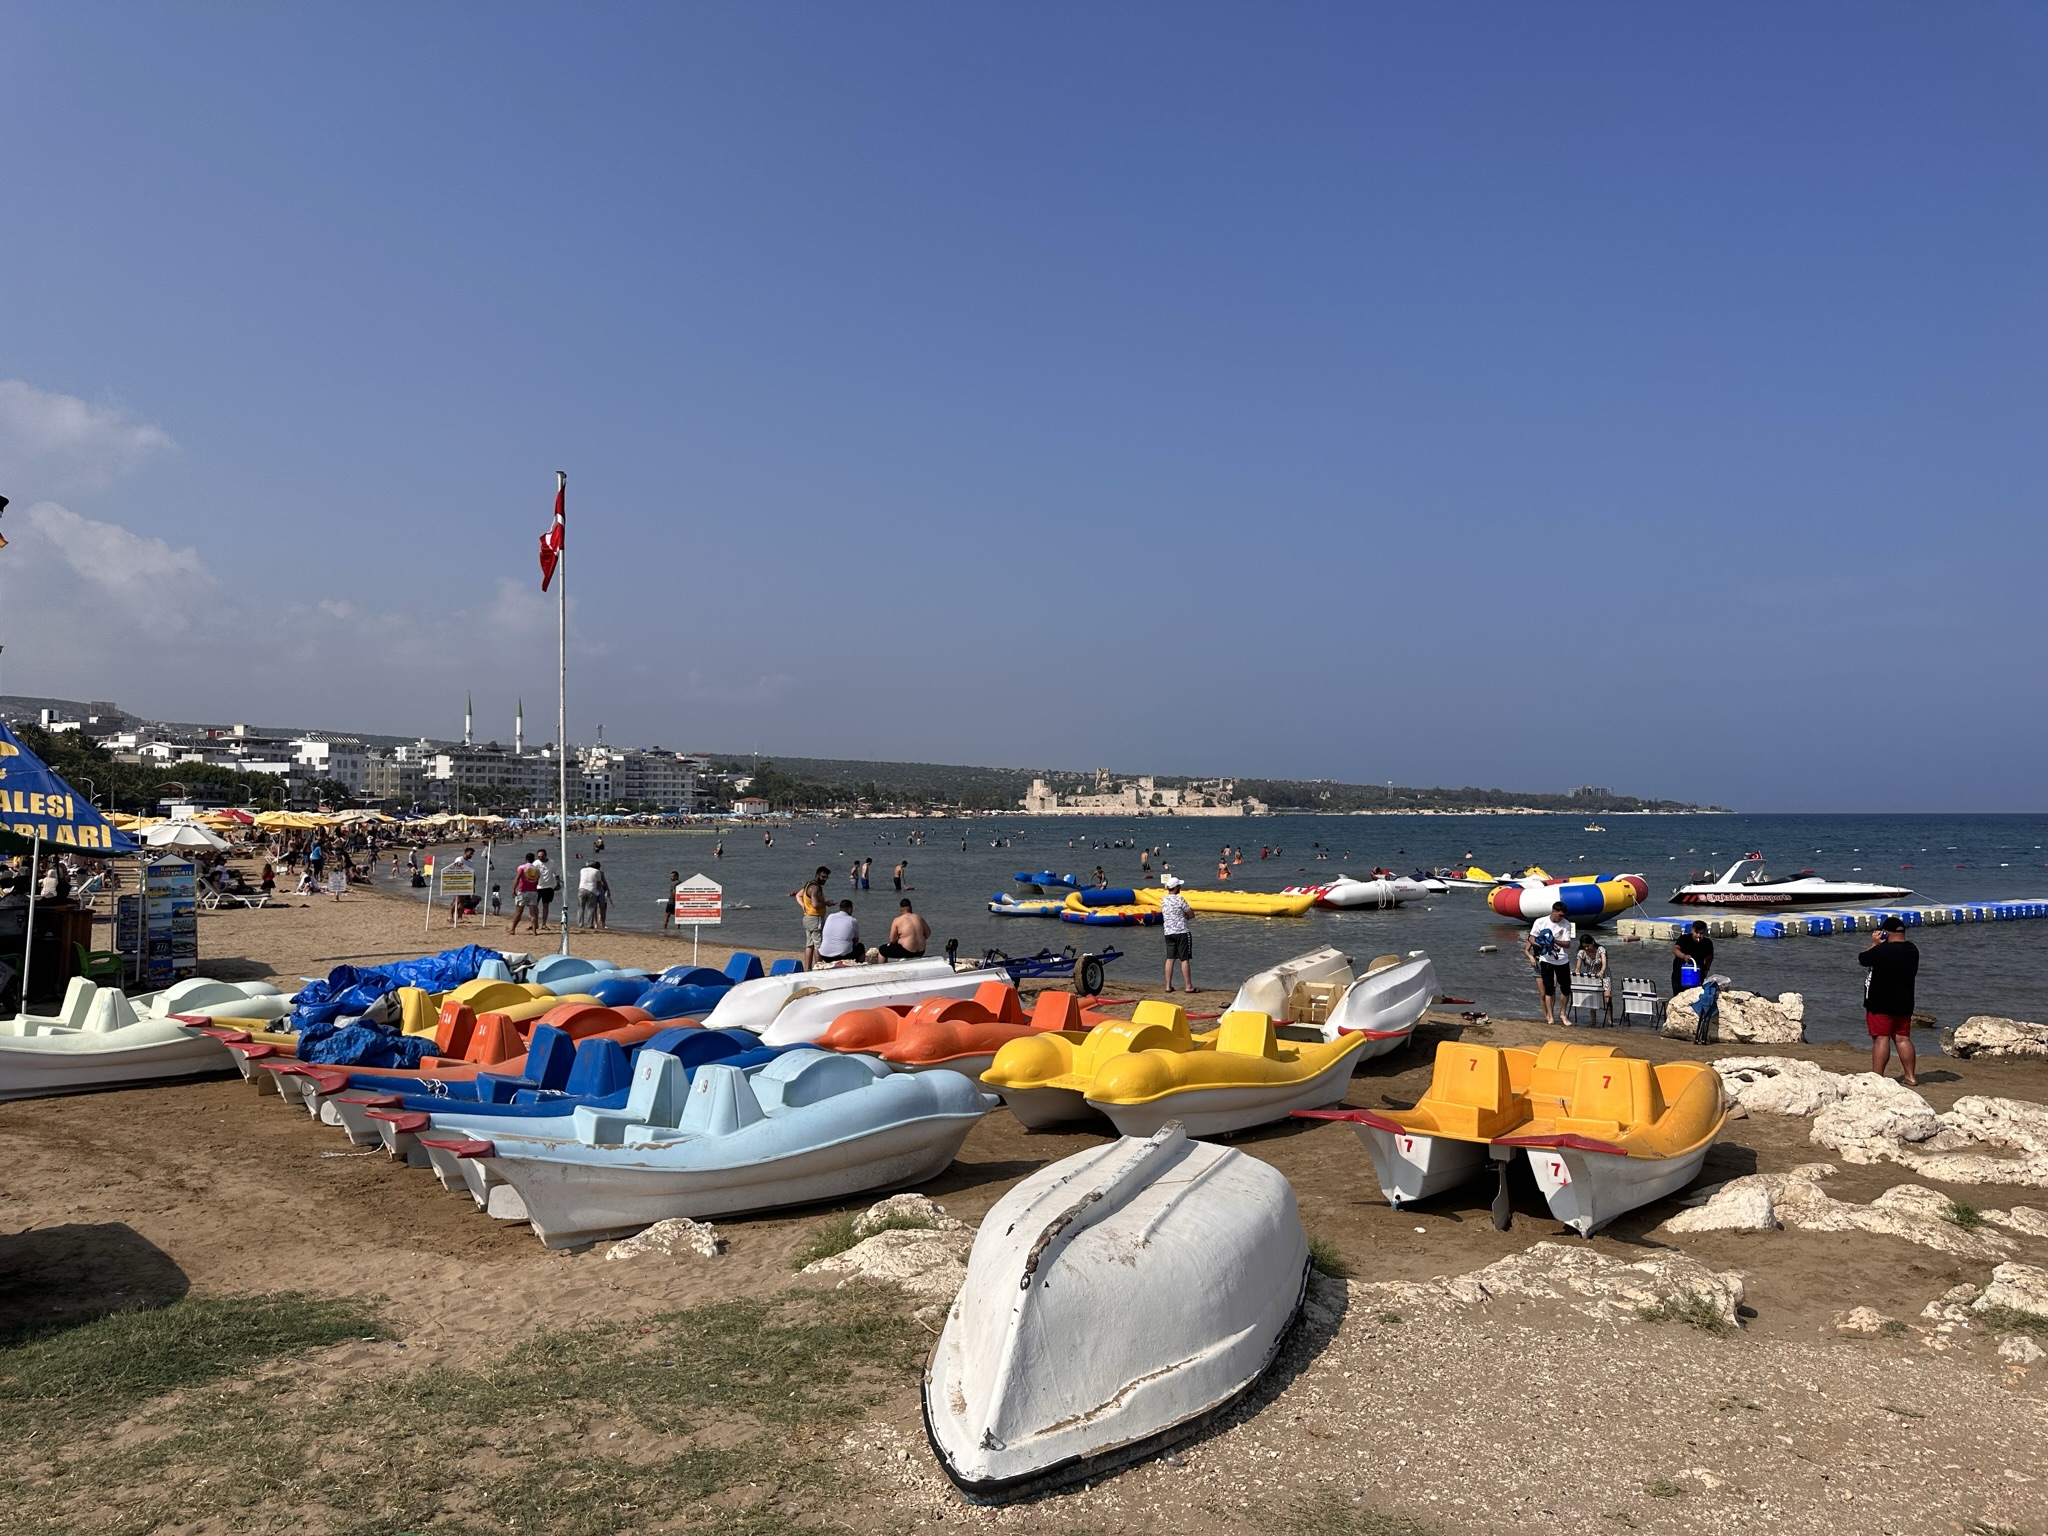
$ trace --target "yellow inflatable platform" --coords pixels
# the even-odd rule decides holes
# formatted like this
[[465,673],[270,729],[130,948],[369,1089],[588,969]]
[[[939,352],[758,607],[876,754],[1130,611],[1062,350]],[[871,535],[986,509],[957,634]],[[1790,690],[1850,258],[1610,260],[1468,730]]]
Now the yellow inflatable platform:
[[[1285,894],[1221,890],[1198,890],[1184,887],[1179,892],[1193,912],[1267,917],[1304,915],[1316,902],[1319,893]],[[1134,892],[1139,904],[1154,908],[1161,906],[1167,892],[1162,888],[1142,888]]]

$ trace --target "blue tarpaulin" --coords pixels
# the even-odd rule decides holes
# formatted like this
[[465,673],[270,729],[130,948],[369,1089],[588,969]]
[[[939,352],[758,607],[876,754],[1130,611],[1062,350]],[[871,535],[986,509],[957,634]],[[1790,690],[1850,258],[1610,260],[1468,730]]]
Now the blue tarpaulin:
[[485,962],[502,958],[496,951],[472,944],[432,956],[375,967],[337,966],[324,981],[308,982],[294,997],[293,1027],[303,1033],[314,1025],[324,1025],[365,1012],[378,998],[402,985],[440,993],[476,978]]
[[310,1064],[397,1068],[414,1068],[434,1049],[434,1040],[428,1036],[404,1036],[396,1027],[353,1020],[347,1024],[315,1023],[302,1030],[297,1045],[297,1059]]

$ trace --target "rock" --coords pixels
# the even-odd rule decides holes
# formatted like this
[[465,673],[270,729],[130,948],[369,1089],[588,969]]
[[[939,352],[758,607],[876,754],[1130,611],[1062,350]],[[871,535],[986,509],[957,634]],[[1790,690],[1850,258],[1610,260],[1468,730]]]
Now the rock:
[[2048,1212],[2020,1204],[2008,1210],[1986,1210],[1981,1213],[1986,1221],[2029,1236],[2048,1238]]
[[1705,1204],[1682,1212],[1663,1223],[1661,1230],[1672,1233],[1690,1233],[1716,1231],[1757,1231],[1778,1229],[1781,1224],[1775,1212],[1772,1194],[1764,1181],[1754,1175],[1731,1180],[1719,1188]]
[[972,1241],[972,1231],[956,1221],[950,1229],[882,1230],[843,1252],[808,1264],[801,1272],[806,1275],[841,1275],[840,1287],[859,1279],[892,1283],[928,1304],[915,1313],[928,1321],[944,1313],[966,1278],[965,1260]]
[[857,1237],[864,1239],[893,1226],[899,1228],[918,1227],[941,1231],[958,1231],[964,1224],[948,1215],[943,1207],[922,1194],[904,1193],[889,1197],[873,1205],[854,1220],[853,1229]]
[[[1890,1154],[1925,1176],[1952,1183],[1987,1184],[2003,1183],[2048,1189],[2048,1107],[2015,1099],[1973,1095],[1958,1099],[1942,1119],[1943,1133],[1916,1148],[1901,1146]],[[2012,1149],[2018,1156],[1995,1155],[1962,1149],[1985,1144]]]
[[1729,1098],[1744,1110],[1807,1117],[1845,1097],[1849,1091],[1848,1079],[1803,1059],[1775,1057],[1732,1057],[1713,1062]]
[[658,1222],[636,1235],[613,1244],[606,1254],[607,1261],[634,1258],[650,1254],[669,1256],[692,1254],[706,1258],[715,1258],[722,1252],[724,1244],[711,1225],[686,1218],[670,1218]]
[[1636,1263],[1623,1264],[1588,1246],[1545,1241],[1469,1274],[1418,1283],[1352,1284],[1352,1296],[1379,1311],[1391,1306],[1473,1305],[1504,1297],[1570,1301],[1577,1310],[1605,1321],[1634,1320],[1643,1310],[1691,1306],[1703,1301],[1724,1324],[1739,1326],[1738,1308],[1744,1297],[1743,1277],[1737,1272],[1716,1272],[1678,1252],[1659,1253]]
[[1972,1016],[1957,1028],[1942,1035],[1944,1050],[1949,1054],[1961,1057],[2015,1058],[2048,1058],[2048,1026],[1996,1016]]
[[1866,1072],[1846,1076],[1847,1095],[1819,1110],[1809,1138],[1816,1144],[1836,1150],[1850,1163],[1869,1164],[1898,1155],[1902,1143],[1928,1141],[1942,1134],[1947,1126],[1921,1095],[1889,1078]]
[[2001,1263],[1994,1269],[1991,1283],[1971,1304],[1971,1309],[1979,1314],[1996,1309],[2004,1309],[2048,1319],[2048,1269],[2020,1263]]
[[2030,1366],[2048,1356],[2048,1351],[2024,1335],[2009,1335],[2002,1339],[1998,1346],[1998,1353],[2001,1358],[2021,1366]]
[[[1782,993],[1776,1001],[1737,989],[1723,989],[1718,996],[1718,1017],[1710,1032],[1709,1041],[1725,1043],[1783,1044],[1803,1041],[1803,995],[1796,993]],[[1680,992],[1667,1002],[1662,1034],[1669,1037],[1692,1040],[1698,1021],[1693,1006],[1701,990],[1696,988]]]
[[1905,1325],[1893,1318],[1866,1306],[1859,1306],[1844,1312],[1835,1313],[1833,1324],[1838,1332],[1870,1335],[1905,1331]]

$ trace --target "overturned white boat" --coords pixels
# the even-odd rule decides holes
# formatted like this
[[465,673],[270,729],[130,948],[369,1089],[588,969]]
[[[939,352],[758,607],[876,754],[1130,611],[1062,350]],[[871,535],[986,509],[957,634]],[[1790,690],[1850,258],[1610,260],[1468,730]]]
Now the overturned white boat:
[[1146,1139],[1125,1138],[1062,1160],[1028,1177],[998,1201],[980,1225],[964,1282],[926,1370],[922,1396],[928,1437],[945,1471],[970,1496],[993,1500],[1023,1497],[1135,1461],[1194,1431],[1237,1399],[1271,1365],[1300,1306],[1309,1273],[1307,1242],[1291,1186],[1275,1169],[1232,1148],[1193,1141],[1174,1123]]
[[[988,982],[1010,983],[1009,972],[992,969],[955,972],[941,959],[938,970],[906,974],[897,966],[851,967],[827,975],[856,975],[863,981],[791,996],[760,1031],[763,1044],[777,1046],[801,1045],[816,1042],[839,1016],[852,1010],[891,1007],[911,1008],[930,999],[969,999]],[[705,1020],[706,1027],[725,1027],[711,1025],[718,1010]]]
[[1233,1001],[1231,1009],[1263,1012],[1273,1019],[1284,1038],[1333,1040],[1348,1034],[1364,1034],[1370,1043],[1356,1059],[1360,1062],[1392,1051],[1411,1038],[1416,1025],[1437,997],[1438,983],[1432,962],[1425,951],[1376,957],[1359,975],[1350,957],[1332,947],[1300,955],[1245,980]]
[[268,1022],[287,1017],[292,1011],[291,999],[273,984],[262,982],[233,982],[193,976],[160,991],[136,996],[130,1000],[138,1015],[144,1018],[220,1019],[253,1022]]
[[725,991],[702,1022],[706,1028],[744,1028],[758,1034],[765,1031],[787,1004],[800,997],[873,984],[882,979],[902,980],[914,977],[943,977],[953,974],[952,964],[941,956],[869,966],[843,966],[765,976],[736,984]]
[[233,1056],[216,1036],[171,1021],[139,1019],[122,990],[99,987],[87,978],[72,977],[57,1016],[24,1015],[0,1024],[0,1101],[139,1085],[236,1069]]

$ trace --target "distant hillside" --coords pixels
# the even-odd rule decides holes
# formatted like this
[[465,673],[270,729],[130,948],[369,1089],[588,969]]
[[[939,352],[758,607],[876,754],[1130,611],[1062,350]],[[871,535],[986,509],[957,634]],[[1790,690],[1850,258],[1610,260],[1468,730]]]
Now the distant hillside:
[[[775,756],[756,759],[750,755],[713,753],[715,777],[756,776],[750,790],[784,809],[807,809],[861,802],[879,806],[952,806],[982,810],[1018,810],[1033,778],[1044,778],[1057,793],[1089,792],[1096,785],[1094,772]],[[1261,800],[1275,811],[1347,812],[1432,810],[1441,812],[1522,809],[1592,814],[1637,811],[1693,811],[1719,809],[1672,800],[1644,799],[1589,785],[1566,792],[1515,791],[1492,788],[1424,788],[1344,783],[1332,780],[1303,781],[1239,778],[1233,780],[1236,794]],[[1160,787],[1180,787],[1195,782],[1187,776],[1155,775]]]

